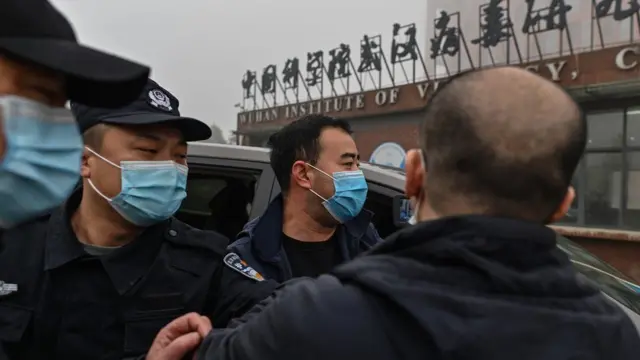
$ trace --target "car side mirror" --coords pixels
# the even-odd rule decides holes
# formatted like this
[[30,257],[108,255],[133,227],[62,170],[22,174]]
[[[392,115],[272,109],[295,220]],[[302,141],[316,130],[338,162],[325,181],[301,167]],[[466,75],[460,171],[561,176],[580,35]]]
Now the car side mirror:
[[409,220],[412,216],[413,212],[411,208],[411,204],[409,199],[402,195],[397,195],[393,197],[393,222],[395,226],[399,228],[409,226]]

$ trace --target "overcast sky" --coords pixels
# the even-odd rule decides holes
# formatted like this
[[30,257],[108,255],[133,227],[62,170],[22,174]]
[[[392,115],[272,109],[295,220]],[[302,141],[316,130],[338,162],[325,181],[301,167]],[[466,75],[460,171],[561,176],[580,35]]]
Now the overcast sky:
[[[358,44],[364,34],[383,34],[383,46],[388,49],[391,39],[391,26],[395,21],[402,24],[416,22],[419,36],[423,32],[427,16],[427,0],[184,0],[180,1],[160,0],[52,0],[71,20],[82,42],[151,65],[153,78],[179,98],[181,113],[221,126],[226,138],[236,126],[236,109],[233,105],[242,101],[241,78],[246,69],[260,70],[271,62],[277,64],[280,72],[286,58],[300,57],[302,66],[307,52],[323,49],[327,51],[344,42],[352,46],[352,57],[358,58]],[[420,36],[420,45],[424,46],[424,37]]]

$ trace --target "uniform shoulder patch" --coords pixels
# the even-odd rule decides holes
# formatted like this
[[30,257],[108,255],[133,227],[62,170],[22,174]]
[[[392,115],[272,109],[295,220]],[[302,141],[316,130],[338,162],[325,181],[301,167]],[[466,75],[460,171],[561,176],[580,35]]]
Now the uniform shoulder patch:
[[18,286],[15,284],[6,283],[6,282],[0,280],[0,296],[5,296],[9,295],[18,291]]
[[251,279],[258,281],[263,281],[264,277],[250,266],[235,253],[229,253],[224,257],[223,261],[225,265],[234,270]]

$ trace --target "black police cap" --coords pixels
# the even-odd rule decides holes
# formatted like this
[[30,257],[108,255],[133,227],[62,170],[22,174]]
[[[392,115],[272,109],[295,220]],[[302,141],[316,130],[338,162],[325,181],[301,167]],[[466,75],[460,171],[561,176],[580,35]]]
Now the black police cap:
[[180,103],[176,97],[149,78],[143,91],[138,95],[138,99],[123,107],[116,109],[89,107],[71,101],[71,108],[77,120],[82,132],[99,123],[122,125],[145,125],[165,123],[175,127],[181,131],[186,141],[194,141],[205,140],[211,137],[212,133],[211,128],[201,120],[181,116],[178,108]]
[[35,64],[62,74],[65,78],[68,99],[92,106],[113,107],[123,106],[136,98],[145,84],[150,72],[148,67],[81,45],[77,41],[73,28],[66,18],[46,0],[1,0],[0,5],[0,53],[19,60]]

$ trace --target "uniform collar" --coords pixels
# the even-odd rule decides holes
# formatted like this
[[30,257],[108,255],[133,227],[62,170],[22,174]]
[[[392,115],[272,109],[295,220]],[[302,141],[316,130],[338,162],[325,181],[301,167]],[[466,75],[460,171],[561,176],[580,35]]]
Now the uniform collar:
[[44,270],[47,271],[60,267],[74,260],[87,255],[77,238],[71,227],[70,218],[72,214],[76,211],[80,203],[81,197],[81,190],[76,190],[67,201],[67,202],[53,212],[49,220],[46,236],[45,247]]
[[[100,258],[105,270],[112,281],[116,289],[121,295],[127,292],[146,273],[153,263],[166,236],[175,236],[176,232],[171,229],[171,221],[169,220],[152,226],[146,229],[132,242]],[[53,213],[50,219],[46,238],[44,267],[46,271],[58,268],[77,259],[91,257],[85,251],[82,245],[77,238],[71,226],[71,216],[77,209],[80,203],[82,195],[82,189],[77,189],[63,206]]]
[[164,241],[166,235],[170,235],[172,232],[169,225],[170,221],[165,221],[145,229],[135,240],[111,253],[100,258],[104,267],[120,295],[124,294],[144,276],[152,265],[157,257],[161,246]]

